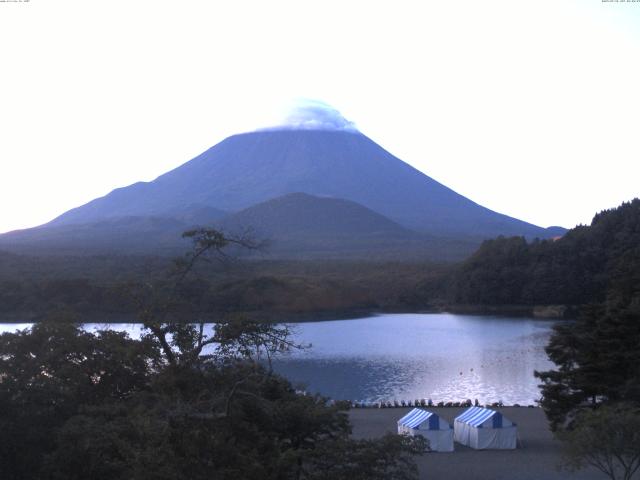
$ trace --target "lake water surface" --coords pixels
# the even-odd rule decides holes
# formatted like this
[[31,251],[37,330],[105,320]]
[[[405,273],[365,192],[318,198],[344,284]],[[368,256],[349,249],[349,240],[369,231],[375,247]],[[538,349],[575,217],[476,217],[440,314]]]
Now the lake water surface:
[[388,314],[359,319],[306,323],[297,325],[297,339],[312,343],[312,348],[301,352],[295,352],[275,363],[275,368],[293,381],[306,384],[307,390],[324,394],[333,398],[363,401],[431,399],[435,401],[458,401],[477,398],[481,403],[502,401],[506,404],[533,404],[540,396],[538,382],[533,375],[534,370],[547,370],[553,368],[544,351],[554,322],[533,319],[443,314]]
[[[308,349],[293,352],[273,363],[275,370],[310,392],[318,392],[331,398],[371,402],[400,400],[431,399],[435,402],[477,399],[482,403],[502,401],[506,404],[533,404],[539,397],[538,380],[533,377],[534,370],[547,370],[553,368],[544,351],[553,325],[551,321],[520,318],[442,314],[386,314],[357,319],[310,322],[293,324],[297,342],[313,345]],[[129,331],[134,337],[141,331],[138,325],[114,324],[110,328]],[[24,328],[30,325],[0,324],[0,332]],[[105,325],[87,324],[88,329],[100,328]]]

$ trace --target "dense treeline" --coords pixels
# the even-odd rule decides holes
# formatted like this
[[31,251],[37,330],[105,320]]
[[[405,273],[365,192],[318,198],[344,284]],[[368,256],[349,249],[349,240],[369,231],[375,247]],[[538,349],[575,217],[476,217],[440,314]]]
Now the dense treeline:
[[640,200],[636,199],[615,209],[601,212],[595,216],[591,225],[574,228],[557,240],[539,240],[529,243],[520,237],[503,238],[485,241],[476,253],[461,266],[455,275],[452,298],[455,303],[489,305],[518,304],[522,305],[553,304],[581,305],[604,301],[609,291],[627,297],[634,294],[634,290],[640,282]]
[[[228,313],[247,313],[269,319],[302,319],[323,315],[328,316],[384,310],[425,310],[440,302],[443,279],[450,267],[444,265],[385,262],[317,262],[229,261],[221,264],[200,266],[196,276],[184,286],[201,292],[206,309],[222,316]],[[73,311],[84,318],[115,321],[127,319],[135,310],[136,302],[135,293],[150,280],[160,280],[170,267],[170,261],[161,258],[115,257],[86,258],[81,261],[70,257],[64,259],[44,258],[39,277],[32,257],[14,257],[11,262],[0,260],[0,321],[25,321],[44,318],[57,311]]]
[[551,244],[533,246],[530,253],[543,252],[538,270],[544,272],[551,265],[561,265],[565,273],[564,281],[556,280],[557,296],[546,297],[583,304],[576,321],[558,323],[545,351],[556,365],[555,369],[535,374],[541,380],[542,404],[552,428],[563,442],[568,465],[575,469],[588,465],[597,468],[610,478],[632,478],[640,466],[640,436],[636,428],[640,423],[640,298],[640,200],[635,200],[615,209],[598,214],[590,227],[582,227],[569,232],[566,237]]
[[546,350],[551,360],[557,365],[557,369],[535,374],[542,380],[542,404],[554,430],[570,427],[578,412],[585,407],[596,407],[604,403],[631,402],[640,407],[640,318],[640,294],[631,301],[624,303],[612,297],[603,303],[585,307],[575,322],[557,324]]
[[[229,313],[248,313],[268,319],[289,320],[326,316],[358,314],[370,311],[428,310],[468,305],[474,308],[497,306],[571,305],[575,306],[604,301],[609,290],[628,297],[639,282],[640,200],[634,200],[615,209],[596,215],[591,226],[579,226],[557,240],[536,240],[528,243],[523,237],[499,238],[485,241],[474,255],[459,265],[447,264],[368,261],[281,261],[256,259],[201,266],[190,287],[202,292],[208,310],[223,315]],[[130,294],[150,280],[162,278],[170,263],[167,258],[126,256],[72,257],[36,257],[0,253],[0,321],[26,321],[43,318],[58,310],[73,310],[83,317],[116,321],[135,312],[135,298]]]

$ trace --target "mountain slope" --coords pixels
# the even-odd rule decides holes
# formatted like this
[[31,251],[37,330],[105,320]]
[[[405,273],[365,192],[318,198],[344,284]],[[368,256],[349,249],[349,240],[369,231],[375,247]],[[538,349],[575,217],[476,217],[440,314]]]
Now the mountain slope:
[[[249,235],[254,239],[267,245],[258,253],[263,258],[335,258],[366,259],[370,257],[392,259],[425,259],[441,261],[459,260],[470,254],[477,246],[477,242],[445,239],[418,233],[407,229],[381,215],[354,202],[332,198],[322,198],[300,193],[294,193],[266,201],[219,219],[220,211],[198,208],[179,217],[130,216],[104,219],[88,223],[49,225],[33,229],[13,232],[0,236],[0,247],[13,252],[26,253],[38,252],[73,255],[82,254],[124,253],[133,254],[182,254],[188,247],[188,242],[180,237],[184,231],[197,226],[212,226],[232,235]],[[248,252],[238,251],[233,254],[243,255]]]
[[318,236],[369,236],[374,235],[399,238],[414,237],[416,234],[381,215],[354,202],[335,198],[322,198],[302,193],[292,193],[263,202],[224,218],[217,224],[226,231],[236,231],[249,228],[259,235],[294,238]]
[[249,232],[254,238],[267,240],[266,253],[273,257],[304,257],[308,258],[329,257],[367,258],[372,255],[388,258],[428,258],[434,260],[450,260],[459,259],[471,253],[476,246],[475,242],[453,242],[414,232],[365,207],[354,202],[341,199],[317,197],[301,193],[294,193],[263,202],[226,217],[217,223],[218,227],[227,232],[242,234]]
[[185,210],[167,212],[165,216],[155,216],[133,215],[103,218],[82,223],[64,224],[49,224],[35,228],[15,231],[0,235],[0,246],[8,250],[21,253],[53,253],[73,255],[78,254],[112,253],[133,254],[171,254],[182,253],[189,245],[187,241],[183,241],[181,237],[183,232],[195,226],[211,225],[229,214],[221,210],[201,205],[190,205]]
[[231,211],[237,211],[266,200],[295,192],[346,199],[359,203],[406,227],[441,236],[493,237],[501,234],[546,237],[551,235],[545,229],[489,210],[460,195],[398,159],[368,138],[357,132],[283,129],[242,134],[229,137],[192,160],[148,183],[139,183],[115,190],[108,195],[65,213],[53,221],[50,225],[64,225],[93,222],[110,217],[137,216],[166,216],[166,212],[176,212],[195,204]]
[[13,252],[25,254],[50,254],[79,255],[109,253],[138,254],[176,254],[188,249],[188,243],[180,238],[182,233],[193,225],[177,218],[161,217],[127,216],[105,219],[86,223],[66,225],[49,225],[32,229],[13,231],[0,236],[0,248]]

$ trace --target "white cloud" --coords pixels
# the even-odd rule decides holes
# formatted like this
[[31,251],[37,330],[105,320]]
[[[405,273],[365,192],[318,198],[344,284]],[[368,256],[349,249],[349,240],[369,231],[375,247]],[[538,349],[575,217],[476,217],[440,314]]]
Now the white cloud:
[[294,100],[288,109],[284,119],[277,121],[272,125],[269,126],[265,129],[279,129],[283,128],[292,129],[315,130],[324,130],[358,132],[354,123],[348,120],[336,109],[327,103],[320,100],[302,98]]

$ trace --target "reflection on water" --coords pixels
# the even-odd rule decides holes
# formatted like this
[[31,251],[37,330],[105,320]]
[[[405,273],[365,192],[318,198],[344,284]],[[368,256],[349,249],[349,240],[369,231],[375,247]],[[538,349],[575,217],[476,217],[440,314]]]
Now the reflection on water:
[[[297,384],[304,385],[307,390],[337,399],[364,401],[431,399],[438,401],[459,401],[476,398],[482,403],[502,401],[506,404],[533,404],[539,397],[538,381],[533,377],[533,371],[553,369],[544,352],[554,322],[533,319],[443,314],[390,314],[357,319],[293,324],[296,342],[313,345],[309,349],[294,352],[274,362],[274,369]],[[86,324],[87,329],[111,328],[129,332],[134,338],[140,335],[140,325],[124,324]],[[0,324],[0,332],[28,328],[29,324]]]
[[533,371],[553,368],[543,350],[551,333],[552,322],[521,318],[484,317],[444,314],[395,314],[350,320],[297,324],[296,338],[302,342],[312,343],[312,348],[302,352],[295,352],[275,363],[276,370],[297,383],[306,385],[307,390],[335,398],[363,401],[431,399],[435,401],[458,401],[477,398],[481,403],[502,401],[506,404],[532,404],[539,398],[538,382],[533,376]]

